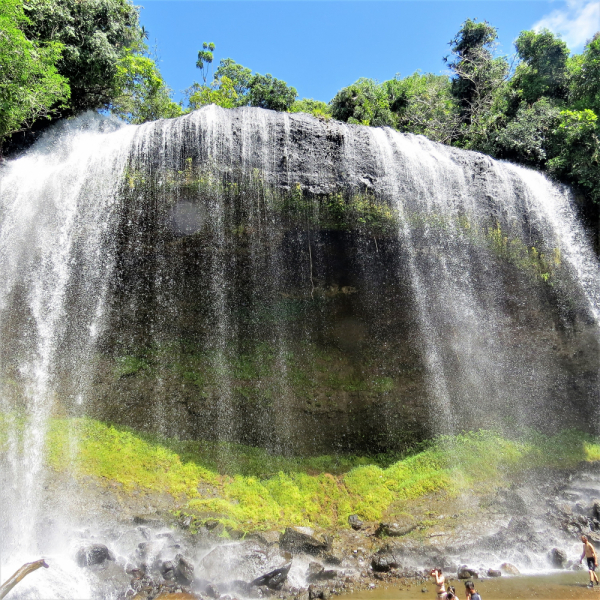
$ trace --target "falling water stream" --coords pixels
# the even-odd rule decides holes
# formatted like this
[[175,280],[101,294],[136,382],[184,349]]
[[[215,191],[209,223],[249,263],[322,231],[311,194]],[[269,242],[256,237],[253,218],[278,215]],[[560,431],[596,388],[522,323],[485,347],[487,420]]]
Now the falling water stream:
[[[72,508],[82,501],[68,481],[61,482],[49,529],[44,496],[54,477],[46,466],[49,418],[87,415],[160,433],[241,442],[283,454],[365,451],[359,439],[377,440],[380,450],[392,447],[400,431],[419,436],[499,423],[535,426],[555,415],[556,423],[576,425],[597,408],[600,278],[598,263],[569,191],[533,171],[387,129],[362,127],[255,109],[224,110],[211,105],[179,119],[126,127],[90,114],[54,129],[22,157],[6,162],[0,170],[0,409],[2,416],[1,461],[1,580],[16,566],[41,554],[55,555],[64,567],[42,591],[24,585],[23,598],[89,597],[88,584],[71,562]],[[346,366],[329,377],[352,377],[352,385],[337,383],[324,401],[309,364],[329,353]],[[335,195],[356,208],[352,225],[332,220]],[[332,418],[315,410],[328,400],[334,405]],[[576,353],[586,356],[578,372]]]

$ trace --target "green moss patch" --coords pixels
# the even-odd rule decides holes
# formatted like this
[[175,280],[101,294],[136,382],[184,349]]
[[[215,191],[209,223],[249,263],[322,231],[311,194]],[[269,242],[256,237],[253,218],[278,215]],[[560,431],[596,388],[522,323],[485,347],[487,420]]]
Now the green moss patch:
[[[190,514],[200,520],[210,517],[244,530],[279,528],[289,524],[318,526],[330,528],[347,526],[347,517],[354,513],[369,521],[382,519],[395,503],[441,493],[453,498],[466,488],[486,492],[507,484],[511,476],[534,467],[571,468],[582,462],[600,461],[600,440],[574,430],[567,430],[550,437],[530,431],[520,439],[509,439],[495,432],[483,431],[436,439],[428,446],[398,459],[389,456],[288,458],[272,455],[261,449],[223,443],[161,439],[88,419],[52,419],[48,426],[46,455],[49,466],[58,471],[67,471],[76,477],[91,476],[118,484],[124,494],[137,489],[171,495],[179,502],[180,512]],[[5,451],[9,437],[23,430],[24,420],[4,417],[0,421],[0,450]]]

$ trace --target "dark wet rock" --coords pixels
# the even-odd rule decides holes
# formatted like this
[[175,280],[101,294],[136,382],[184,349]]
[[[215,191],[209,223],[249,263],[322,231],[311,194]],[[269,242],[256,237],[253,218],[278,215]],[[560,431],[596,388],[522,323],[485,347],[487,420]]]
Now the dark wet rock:
[[250,585],[255,586],[266,586],[271,589],[278,590],[282,588],[287,578],[292,563],[290,562],[285,565],[261,576],[252,581]]
[[326,541],[320,541],[308,534],[298,530],[297,528],[286,528],[279,540],[279,545],[282,550],[286,550],[293,554],[298,554],[303,553],[313,555],[317,555],[326,553],[331,549],[330,544]]
[[459,567],[457,574],[458,579],[462,579],[464,580],[474,578],[478,578],[479,576],[476,570],[472,569],[465,565]]
[[496,499],[496,505],[500,507],[510,514],[521,514],[519,515],[527,514],[529,509],[527,501],[519,491],[510,489],[501,489],[498,493]]
[[363,521],[359,519],[358,515],[354,514],[348,517],[348,523],[350,527],[354,530],[358,531],[358,530],[362,529],[363,525]]
[[552,548],[548,555],[551,563],[555,568],[559,568],[564,569],[567,562],[567,555],[565,551],[557,548]]
[[343,557],[332,553],[328,553],[328,554],[323,555],[323,560],[326,564],[331,565],[340,566],[343,562]]
[[106,560],[101,563],[90,565],[87,570],[87,574],[91,581],[93,587],[99,591],[98,596],[104,598],[116,598],[123,590],[128,588],[131,579],[131,575],[127,573],[122,566],[111,560]]
[[400,537],[406,535],[416,529],[417,524],[401,525],[397,523],[383,523],[382,521],[379,525],[375,533],[376,537]]
[[226,527],[225,529],[227,532],[230,538],[234,540],[239,540],[243,538],[244,538],[245,532],[241,530],[230,527]]
[[170,581],[175,581],[175,564],[171,561],[165,561],[160,564],[159,570],[162,576],[165,580]]
[[256,541],[263,545],[267,546],[271,546],[278,543],[282,532],[276,531],[266,531],[262,532],[254,532],[246,535],[244,539],[247,541]]
[[154,513],[150,514],[137,515],[133,517],[134,524],[139,525],[145,525],[151,527],[161,527],[165,525],[164,521],[161,517]]
[[593,501],[593,506],[592,510],[593,510],[592,516],[597,519],[600,519],[600,500],[597,499]]
[[331,594],[328,588],[313,584],[308,587],[309,596],[309,600],[329,600]]
[[192,585],[192,589],[196,592],[201,594],[210,598],[219,598],[221,594],[217,586],[207,580],[195,579]]
[[333,570],[326,570],[322,565],[314,561],[310,563],[306,573],[306,578],[307,582],[312,583],[319,581],[329,580],[334,579],[337,575],[337,571]]
[[392,569],[400,568],[400,563],[396,555],[391,547],[387,546],[378,551],[372,558],[371,565],[375,572],[388,572]]
[[180,554],[177,554],[173,561],[175,578],[177,582],[186,585],[188,585],[192,583],[194,579],[194,566],[190,561]]
[[76,562],[81,567],[87,567],[93,565],[101,564],[105,561],[114,561],[115,557],[105,545],[101,544],[93,544],[80,547],[76,554]]
[[492,569],[488,569],[487,574],[488,577],[493,578],[501,577],[502,576],[502,572],[499,570]]
[[520,575],[520,571],[518,570],[516,566],[515,566],[510,563],[504,563],[500,566],[500,570],[503,574],[516,575]]

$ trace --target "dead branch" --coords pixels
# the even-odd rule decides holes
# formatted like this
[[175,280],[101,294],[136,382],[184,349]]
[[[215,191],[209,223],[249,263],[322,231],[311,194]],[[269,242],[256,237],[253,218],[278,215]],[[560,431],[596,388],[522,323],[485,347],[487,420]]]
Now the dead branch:
[[42,559],[34,562],[25,564],[16,571],[4,584],[0,585],[0,600],[1,600],[25,577],[41,567],[47,568],[50,566]]

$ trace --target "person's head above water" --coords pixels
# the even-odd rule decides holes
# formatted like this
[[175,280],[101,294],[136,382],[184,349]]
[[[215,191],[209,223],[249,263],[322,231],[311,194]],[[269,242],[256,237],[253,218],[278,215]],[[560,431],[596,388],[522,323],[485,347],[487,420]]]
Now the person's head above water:
[[465,581],[465,586],[468,591],[474,591],[475,589],[474,583],[471,581],[467,581],[466,583]]
[[581,541],[585,543],[589,540],[588,539],[587,536],[583,535],[581,537]]

